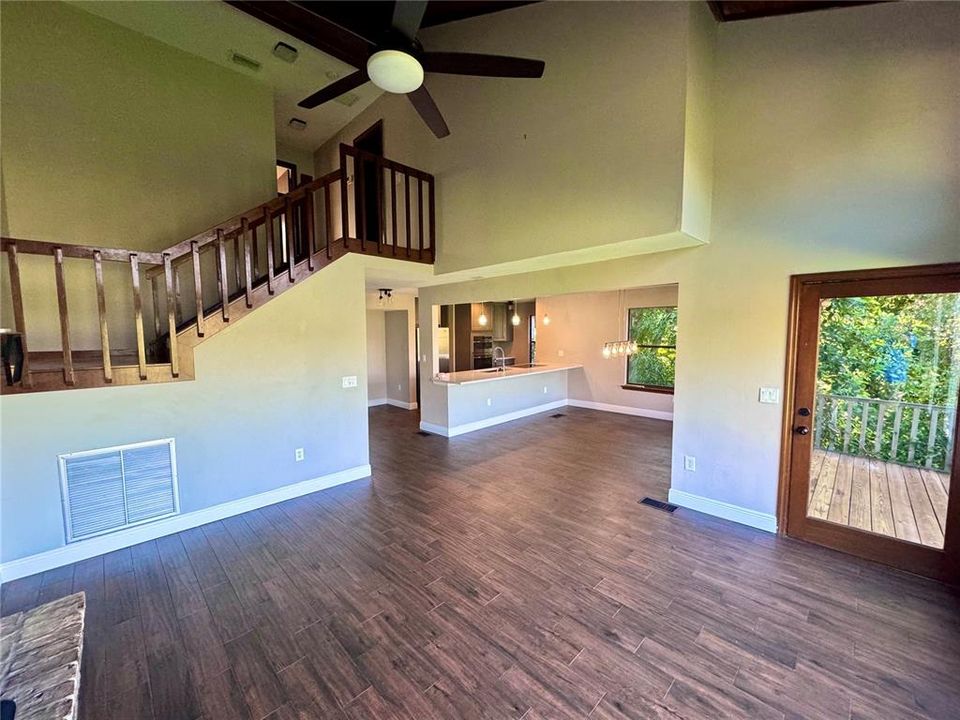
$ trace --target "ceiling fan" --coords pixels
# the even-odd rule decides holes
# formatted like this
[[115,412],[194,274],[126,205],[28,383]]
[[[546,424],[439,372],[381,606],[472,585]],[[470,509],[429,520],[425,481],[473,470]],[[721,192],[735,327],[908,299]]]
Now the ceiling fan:
[[[396,0],[390,3],[299,2],[268,2],[228,0],[230,4],[322,50],[355,67],[356,71],[336,80],[301,101],[299,107],[312,109],[360,86],[368,81],[388,92],[406,95],[423,120],[437,138],[447,137],[450,131],[440,111],[424,84],[425,73],[434,73],[513,78],[541,78],[546,64],[541,60],[485,54],[426,51],[417,38],[428,6],[427,0]],[[505,3],[500,7],[509,7],[517,3]]]

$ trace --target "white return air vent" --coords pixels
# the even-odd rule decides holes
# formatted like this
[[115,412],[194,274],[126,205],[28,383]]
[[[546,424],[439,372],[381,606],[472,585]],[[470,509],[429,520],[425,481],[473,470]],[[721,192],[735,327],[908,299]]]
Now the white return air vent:
[[59,455],[63,509],[67,543],[115,531],[179,513],[179,503],[174,439],[165,439],[108,448]]

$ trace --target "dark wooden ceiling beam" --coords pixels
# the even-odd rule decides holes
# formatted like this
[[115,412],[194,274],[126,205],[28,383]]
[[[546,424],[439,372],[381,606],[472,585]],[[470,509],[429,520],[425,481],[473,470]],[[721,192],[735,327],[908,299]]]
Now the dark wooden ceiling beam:
[[845,7],[852,7],[862,5],[876,4],[888,0],[707,0],[707,3],[716,19],[720,22],[726,22],[800,13]]

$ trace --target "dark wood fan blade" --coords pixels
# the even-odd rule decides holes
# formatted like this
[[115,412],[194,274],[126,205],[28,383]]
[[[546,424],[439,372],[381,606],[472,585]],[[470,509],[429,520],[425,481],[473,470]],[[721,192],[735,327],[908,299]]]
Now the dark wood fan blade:
[[407,95],[412,104],[426,124],[438,139],[448,136],[450,132],[448,127],[433,99],[427,90],[425,86],[421,85],[421,87]]
[[367,82],[368,78],[366,70],[359,70],[351,74],[337,80],[311,95],[298,103],[299,107],[310,109],[314,108],[339,96]]
[[395,0],[395,4],[392,19],[392,27],[410,40],[415,40],[424,16],[427,6],[427,0]]
[[426,52],[419,58],[426,72],[477,76],[523,78],[541,78],[546,64],[540,60],[495,55],[449,52]]
[[279,2],[268,0],[225,0],[228,4],[275,28],[292,36],[356,68],[364,68],[368,57],[375,49],[375,45],[359,35],[312,11],[306,7],[290,2]]

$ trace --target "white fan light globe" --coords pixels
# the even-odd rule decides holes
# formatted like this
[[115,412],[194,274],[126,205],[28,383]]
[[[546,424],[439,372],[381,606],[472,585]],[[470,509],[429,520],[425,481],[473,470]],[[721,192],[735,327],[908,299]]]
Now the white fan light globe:
[[404,52],[396,50],[382,50],[371,55],[367,62],[367,70],[370,80],[378,87],[388,92],[400,94],[411,93],[422,85],[424,78],[424,69],[416,58]]

